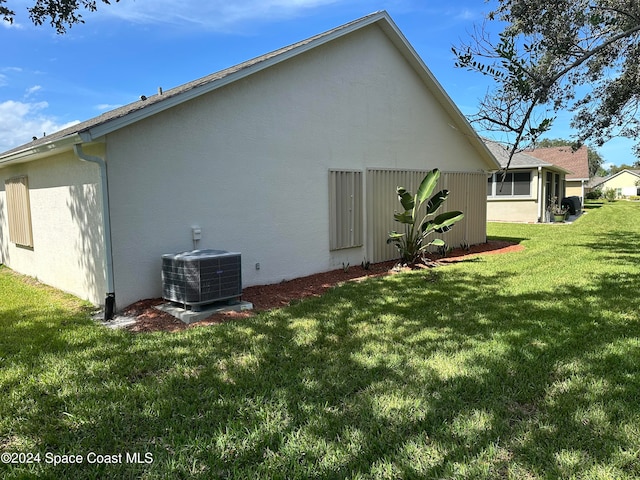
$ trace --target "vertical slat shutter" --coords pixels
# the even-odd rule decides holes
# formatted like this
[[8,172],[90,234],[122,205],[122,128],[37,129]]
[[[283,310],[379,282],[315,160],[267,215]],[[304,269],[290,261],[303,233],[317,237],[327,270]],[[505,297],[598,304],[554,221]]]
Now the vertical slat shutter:
[[[404,186],[414,195],[427,170],[368,169],[367,174],[367,198],[369,249],[371,261],[378,262],[398,258],[398,253],[394,246],[386,243],[389,232],[396,230],[403,233],[404,226],[394,221],[393,214],[401,208],[396,196],[396,186]],[[486,209],[487,175],[483,173],[469,172],[443,172],[433,193],[446,188],[451,192],[440,212],[459,210],[465,214],[464,219],[456,224],[452,230],[444,234],[435,234],[428,239],[443,238],[451,248],[456,248],[464,244],[472,245],[486,242]]]
[[330,170],[329,175],[329,187],[330,241],[330,250],[336,250],[361,246],[363,241],[363,176],[361,171],[348,171]]
[[9,235],[10,241],[20,246],[33,247],[33,241],[28,182],[26,175],[9,179],[5,183],[5,189],[8,213]]

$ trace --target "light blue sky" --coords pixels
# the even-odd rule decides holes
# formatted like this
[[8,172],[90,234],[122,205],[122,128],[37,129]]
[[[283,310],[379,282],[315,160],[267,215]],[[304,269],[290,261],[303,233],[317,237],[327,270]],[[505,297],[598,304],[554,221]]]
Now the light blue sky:
[[[485,80],[477,74],[455,68],[450,46],[460,44],[483,18],[491,5],[482,0],[458,0],[451,2],[428,0],[212,0],[122,0],[111,5],[99,5],[99,12],[84,14],[86,23],[72,27],[66,35],[60,36],[49,26],[33,27],[26,14],[27,0],[10,0],[9,6],[19,13],[12,27],[0,22],[0,45],[4,46],[0,59],[0,152],[78,121],[89,119],[105,111],[157,92],[158,87],[168,89],[311,36],[381,9],[386,9],[407,38],[464,114],[473,114],[487,87]],[[616,139],[598,150],[606,161],[615,164],[634,162],[630,141]],[[548,138],[569,138],[569,115],[561,114]]]

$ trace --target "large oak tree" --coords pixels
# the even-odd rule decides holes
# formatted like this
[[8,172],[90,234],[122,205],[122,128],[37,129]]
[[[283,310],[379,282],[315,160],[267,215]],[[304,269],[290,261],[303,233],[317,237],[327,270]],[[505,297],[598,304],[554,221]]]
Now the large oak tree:
[[[638,141],[640,137],[640,121],[638,117],[640,102],[640,0],[496,0],[484,26],[478,27],[467,43],[453,49],[457,57],[456,65],[487,75],[494,81],[472,121],[480,123],[480,129],[507,132],[511,154],[534,142],[551,127],[555,112],[569,108],[574,114],[572,124],[577,133],[575,140],[579,144],[589,140],[598,147],[614,136],[624,136]],[[487,27],[494,24],[500,25],[500,35],[492,38]],[[636,145],[636,154],[640,153],[640,146]]]
[[[80,10],[86,10],[92,12],[97,10],[98,0],[35,0],[33,6],[27,7],[27,11],[32,22],[37,25],[41,25],[48,21],[53,28],[60,34],[64,34],[68,28],[76,24],[84,22]],[[0,16],[7,22],[12,23],[16,14],[14,10],[10,9],[7,5],[7,0],[0,0]],[[105,4],[110,4],[110,0],[99,0]]]

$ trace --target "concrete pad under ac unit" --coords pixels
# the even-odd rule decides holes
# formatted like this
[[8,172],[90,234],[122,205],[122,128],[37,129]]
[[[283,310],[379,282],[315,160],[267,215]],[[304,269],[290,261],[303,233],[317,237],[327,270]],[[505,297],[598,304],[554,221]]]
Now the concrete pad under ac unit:
[[202,309],[197,311],[188,310],[179,305],[171,303],[165,303],[153,307],[159,310],[170,314],[185,323],[189,324],[203,320],[213,315],[233,311],[238,312],[253,309],[253,304],[245,301],[241,301],[233,304],[223,303],[216,303],[206,306],[202,306]]

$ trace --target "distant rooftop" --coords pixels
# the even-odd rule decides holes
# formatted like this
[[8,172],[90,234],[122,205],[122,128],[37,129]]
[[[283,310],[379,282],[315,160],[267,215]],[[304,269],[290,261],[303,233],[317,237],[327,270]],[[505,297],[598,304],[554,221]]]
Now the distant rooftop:
[[[509,166],[510,169],[519,168],[534,168],[541,167],[552,168],[561,171],[566,171],[562,166],[557,166],[550,162],[533,156],[528,153],[522,152],[517,152],[514,155]],[[492,140],[483,139],[487,147],[498,161],[501,167],[502,168],[506,168],[509,160],[509,152],[504,146],[499,143]]]
[[587,180],[589,176],[588,149],[585,145],[574,151],[571,146],[560,146],[558,147],[540,148],[532,150],[526,151],[527,154],[548,162],[561,167],[570,172],[565,179],[569,180]]

